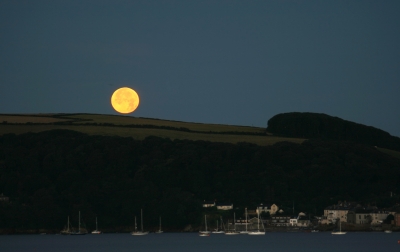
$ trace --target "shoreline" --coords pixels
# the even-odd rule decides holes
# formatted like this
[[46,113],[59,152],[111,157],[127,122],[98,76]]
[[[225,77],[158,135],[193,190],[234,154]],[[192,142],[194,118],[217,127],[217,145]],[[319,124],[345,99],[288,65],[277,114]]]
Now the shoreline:
[[[0,229],[0,235],[60,235],[61,230],[55,229]],[[317,228],[313,229],[309,228],[277,228],[266,228],[265,231],[267,233],[319,233],[331,233],[334,229],[333,227],[325,228]],[[400,232],[400,227],[392,227],[385,229],[380,228],[378,229],[343,229],[342,227],[342,231],[349,233],[382,233],[386,230],[390,230],[394,233]],[[108,229],[104,229],[101,233],[107,234],[111,234],[124,233],[128,234],[132,232],[132,230],[123,229],[123,230]],[[199,230],[170,230],[162,230],[166,233],[197,233]],[[155,233],[157,230],[152,230],[148,233]],[[88,234],[92,234],[89,231]]]

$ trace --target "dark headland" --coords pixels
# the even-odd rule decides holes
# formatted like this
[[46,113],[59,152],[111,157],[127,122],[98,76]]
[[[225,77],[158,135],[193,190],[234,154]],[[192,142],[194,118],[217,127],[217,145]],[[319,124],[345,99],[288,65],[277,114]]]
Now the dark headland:
[[[206,213],[211,227],[221,217],[225,220],[232,219],[234,211],[238,219],[244,219],[245,208],[253,211],[261,204],[276,204],[282,211],[277,215],[292,216],[302,212],[310,218],[324,215],[324,208],[343,202],[355,202],[360,206],[400,213],[400,139],[378,129],[322,114],[308,113],[285,113],[272,117],[265,128],[190,123],[121,116],[76,114],[0,115],[0,233],[59,233],[67,223],[68,215],[73,226],[77,227],[79,210],[84,224],[88,230],[94,229],[97,215],[100,229],[110,232],[128,232],[133,230],[135,215],[139,220],[141,208],[144,214],[144,225],[147,230],[158,230],[160,215],[164,231],[195,231],[200,229]],[[219,203],[232,203],[234,209],[226,211],[203,207],[204,200]],[[335,228],[328,225],[320,229],[327,230]],[[263,219],[270,219],[272,215],[264,214]],[[391,229],[397,224],[389,222]]]

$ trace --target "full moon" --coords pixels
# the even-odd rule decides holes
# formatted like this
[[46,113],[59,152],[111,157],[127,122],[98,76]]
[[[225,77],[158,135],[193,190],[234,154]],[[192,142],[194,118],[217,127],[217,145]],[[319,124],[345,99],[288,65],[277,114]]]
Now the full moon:
[[127,87],[123,87],[116,90],[111,97],[111,104],[114,109],[118,112],[124,114],[132,113],[138,106],[139,104],[139,97],[137,93],[132,89]]

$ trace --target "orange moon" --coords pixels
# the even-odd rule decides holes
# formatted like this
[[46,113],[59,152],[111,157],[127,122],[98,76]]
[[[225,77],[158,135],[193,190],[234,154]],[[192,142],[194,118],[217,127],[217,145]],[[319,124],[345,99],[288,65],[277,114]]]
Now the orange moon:
[[139,97],[137,93],[132,89],[127,87],[123,87],[116,90],[111,97],[111,104],[114,109],[118,112],[123,114],[127,114],[131,113],[136,110],[139,104]]

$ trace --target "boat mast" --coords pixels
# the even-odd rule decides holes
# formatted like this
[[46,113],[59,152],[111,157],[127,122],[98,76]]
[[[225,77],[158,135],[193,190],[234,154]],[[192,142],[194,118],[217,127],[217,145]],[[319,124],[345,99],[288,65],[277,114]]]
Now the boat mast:
[[79,223],[78,230],[80,234],[80,210],[79,212]]
[[143,233],[143,221],[142,208],[141,211],[141,230]]
[[234,227],[234,231],[236,231],[236,226],[235,215],[235,211],[234,214],[234,222],[233,223]]
[[247,228],[248,223],[247,222],[248,222],[247,219],[247,208],[245,208],[246,221],[246,233],[248,231]]
[[207,231],[207,225],[206,214],[205,217],[205,231]]
[[137,232],[137,228],[136,215],[135,218],[135,232]]

